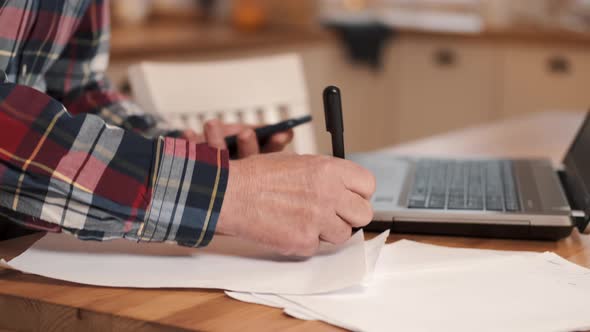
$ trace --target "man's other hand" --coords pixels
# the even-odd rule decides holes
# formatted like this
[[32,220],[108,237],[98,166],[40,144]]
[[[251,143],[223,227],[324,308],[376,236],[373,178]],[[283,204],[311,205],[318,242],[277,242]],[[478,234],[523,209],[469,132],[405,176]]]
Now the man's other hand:
[[372,220],[373,212],[369,200],[375,190],[375,178],[369,171],[349,161],[323,156],[298,155],[285,153],[273,153],[230,162],[229,180],[217,227],[217,233],[246,238],[271,247],[283,255],[310,256],[317,251],[320,240],[336,244],[343,243],[351,237],[353,227],[365,226]]
[[184,138],[190,141],[199,143],[206,142],[213,147],[222,149],[226,149],[225,136],[237,135],[238,153],[239,159],[261,153],[281,152],[292,140],[294,135],[292,130],[290,130],[273,135],[265,146],[259,146],[253,126],[241,124],[225,124],[218,120],[210,120],[205,123],[203,134],[198,134],[191,130],[184,130]]

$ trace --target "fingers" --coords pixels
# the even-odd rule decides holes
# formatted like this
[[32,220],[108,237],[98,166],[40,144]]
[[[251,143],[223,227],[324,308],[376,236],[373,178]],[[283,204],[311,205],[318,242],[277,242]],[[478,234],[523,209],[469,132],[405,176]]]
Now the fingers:
[[[293,131],[291,130],[273,135],[266,145],[263,147],[260,146],[253,128],[246,127],[242,127],[242,131],[237,134],[238,154],[238,158],[245,158],[252,155],[259,154],[262,149],[264,153],[278,152],[282,151],[291,141],[293,137]],[[238,129],[238,127],[234,127],[232,130]]]
[[265,153],[280,152],[293,140],[294,134],[293,130],[290,130],[273,135],[266,145],[262,148]]
[[320,239],[333,244],[341,244],[347,241],[351,237],[352,233],[352,226],[343,220],[338,216],[334,214],[330,217],[327,217],[322,226],[320,235]]
[[191,129],[187,129],[182,132],[182,137],[185,139],[194,143],[202,143],[206,140],[205,139],[203,136],[203,135],[198,134]]
[[340,192],[339,199],[335,201],[332,214],[324,217],[324,222],[321,229],[321,239],[334,244],[341,244],[348,240],[351,236],[353,227],[362,227],[367,225],[373,218],[373,211],[370,202],[355,192],[343,188]]
[[[273,135],[267,142],[264,147],[260,147],[257,141],[253,126],[241,124],[224,124],[220,121],[215,119],[206,122],[204,130],[204,138],[210,146],[221,149],[226,149],[225,137],[235,135],[238,137],[238,158],[244,158],[262,152],[268,153],[281,151],[293,140],[293,129]],[[186,139],[196,142],[202,142],[203,138],[191,131],[185,131],[184,135]]]
[[337,203],[336,210],[336,214],[352,227],[362,227],[367,225],[373,218],[373,210],[370,202],[365,199],[358,194],[351,191],[345,190]]
[[333,160],[338,166],[339,174],[346,188],[356,193],[368,201],[374,193],[376,188],[376,181],[374,175],[366,169],[350,161],[336,158]]
[[227,136],[237,135],[246,130],[255,128],[255,126],[248,125],[244,124],[224,124],[226,123],[222,124],[223,130],[224,135]]
[[257,140],[255,131],[251,129],[248,129],[238,134],[237,140],[238,150],[238,154],[239,158],[243,158],[260,153],[260,148]]
[[205,138],[208,144],[212,147],[220,149],[226,149],[225,137],[223,128],[223,124],[218,120],[211,120],[206,123],[204,129]]

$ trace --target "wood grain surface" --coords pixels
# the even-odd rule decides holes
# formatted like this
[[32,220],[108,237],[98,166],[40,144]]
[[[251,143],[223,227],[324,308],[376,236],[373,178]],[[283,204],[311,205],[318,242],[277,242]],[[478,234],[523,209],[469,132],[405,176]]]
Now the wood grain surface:
[[[170,290],[150,289],[122,289],[88,286],[63,282],[0,268],[0,330],[49,331],[103,331],[107,330],[178,331],[188,330],[213,331],[335,331],[341,330],[324,323],[297,320],[284,315],[281,310],[239,302],[226,297],[222,291],[174,289]],[[520,157],[548,157],[558,164],[584,117],[583,113],[552,112],[536,114],[438,136],[393,148],[389,151],[406,154],[453,155],[485,155]],[[491,239],[393,234],[388,241],[393,242],[403,238],[427,243],[458,247],[543,251],[553,251],[578,264],[590,267],[590,237],[574,232],[572,236],[557,242],[504,240]],[[10,259],[28,248],[41,235],[33,235],[0,243],[0,257]]]

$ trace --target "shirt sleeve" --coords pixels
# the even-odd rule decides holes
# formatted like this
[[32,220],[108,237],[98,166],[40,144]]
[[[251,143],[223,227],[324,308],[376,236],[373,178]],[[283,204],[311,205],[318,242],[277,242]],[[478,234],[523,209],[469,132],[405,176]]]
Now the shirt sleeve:
[[91,0],[74,33],[67,43],[63,51],[45,74],[47,93],[62,103],[72,115],[88,113],[101,117],[106,123],[137,132],[147,137],[155,137],[159,135],[166,135],[179,136],[179,132],[174,130],[160,117],[145,112],[127,97],[113,89],[105,73],[108,67],[110,42],[109,1],[105,0]]
[[106,124],[100,117],[90,114],[70,115],[61,103],[43,93],[28,87],[9,83],[0,83],[0,214],[6,218],[27,225],[67,231],[85,240],[102,240],[125,238],[140,241],[169,242],[192,247],[207,245],[213,236],[221,207],[229,173],[227,151],[210,148],[204,144],[194,144],[182,139],[163,137],[149,139],[130,131]]

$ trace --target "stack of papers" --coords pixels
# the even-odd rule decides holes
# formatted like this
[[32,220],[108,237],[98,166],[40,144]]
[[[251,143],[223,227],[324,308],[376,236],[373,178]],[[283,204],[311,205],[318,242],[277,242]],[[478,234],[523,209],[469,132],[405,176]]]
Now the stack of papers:
[[320,320],[351,330],[360,331],[534,331],[574,331],[590,329],[590,316],[587,309],[590,305],[590,270],[576,265],[552,253],[513,252],[505,251],[451,248],[402,240],[383,247],[370,280],[358,286],[330,293],[310,295],[293,295],[225,292],[228,296],[243,301],[282,308],[288,314],[299,319]]
[[287,314],[300,319],[322,321],[354,331],[441,331],[569,331],[590,329],[590,270],[573,264],[553,253],[515,252],[441,247],[404,240],[386,245],[387,232],[365,242],[363,232],[358,232],[346,243],[340,246],[322,244],[319,255],[308,259],[291,259],[279,256],[255,244],[227,237],[216,237],[208,248],[199,250],[160,244],[138,244],[126,241],[98,242],[82,242],[66,235],[49,234],[24,253],[6,264],[12,268],[53,278],[86,284],[117,287],[162,287],[213,288],[225,289],[228,296],[239,300],[283,309]]

